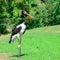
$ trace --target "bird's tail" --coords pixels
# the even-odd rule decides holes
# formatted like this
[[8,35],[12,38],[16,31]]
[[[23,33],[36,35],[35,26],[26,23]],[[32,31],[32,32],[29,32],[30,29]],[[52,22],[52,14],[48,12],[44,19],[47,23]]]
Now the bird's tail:
[[11,40],[9,40],[9,43],[11,43]]
[[10,44],[12,40],[12,34],[9,41]]

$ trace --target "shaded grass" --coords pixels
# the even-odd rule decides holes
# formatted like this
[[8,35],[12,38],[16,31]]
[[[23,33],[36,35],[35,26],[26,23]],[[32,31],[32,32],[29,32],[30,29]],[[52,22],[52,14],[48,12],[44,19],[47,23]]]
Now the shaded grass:
[[4,55],[3,53],[8,53],[9,57],[10,56],[9,60],[20,60],[18,59],[27,60],[60,60],[60,25],[56,25],[58,26],[54,26],[50,27],[52,26],[41,28],[37,28],[29,30],[28,29],[24,35],[23,34],[22,41],[22,52],[23,56],[20,57],[22,58],[18,58],[18,56],[17,58],[18,52],[17,44],[18,46],[17,38],[13,44],[8,44],[9,39],[10,35],[9,33],[9,35],[1,36],[0,39],[0,56],[1,54]]

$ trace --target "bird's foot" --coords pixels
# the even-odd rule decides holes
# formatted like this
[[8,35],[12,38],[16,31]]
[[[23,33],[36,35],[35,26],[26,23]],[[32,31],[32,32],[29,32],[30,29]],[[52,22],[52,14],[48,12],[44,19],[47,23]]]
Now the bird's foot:
[[18,48],[22,47],[20,46],[22,45],[18,45]]

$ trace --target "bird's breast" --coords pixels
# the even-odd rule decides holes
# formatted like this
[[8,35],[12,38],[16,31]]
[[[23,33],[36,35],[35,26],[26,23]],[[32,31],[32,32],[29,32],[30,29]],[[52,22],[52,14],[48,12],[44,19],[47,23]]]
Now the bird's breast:
[[24,33],[24,32],[26,29],[26,25],[24,25],[20,27],[22,27],[22,28],[20,32],[20,33]]

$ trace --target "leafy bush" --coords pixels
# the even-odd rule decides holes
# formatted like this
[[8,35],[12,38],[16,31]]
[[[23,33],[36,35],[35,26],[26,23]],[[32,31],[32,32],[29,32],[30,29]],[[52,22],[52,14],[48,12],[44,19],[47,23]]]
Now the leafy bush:
[[3,21],[5,20],[0,19],[0,35],[2,33],[3,34],[7,33],[7,29],[6,31],[7,26],[5,22]]
[[9,26],[11,29],[17,25],[22,21],[21,16],[21,12],[23,9],[27,9],[25,10],[34,17],[32,20],[27,17],[28,25],[29,26],[28,29],[33,28],[46,26],[51,25],[55,25],[60,24],[60,1],[58,0],[44,0],[46,1],[42,0],[31,0],[33,1],[29,0],[0,0],[0,33],[5,33],[7,30]]

